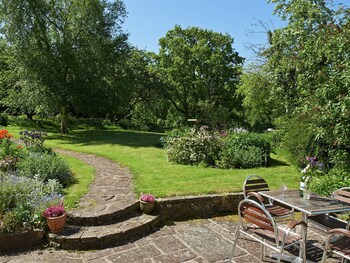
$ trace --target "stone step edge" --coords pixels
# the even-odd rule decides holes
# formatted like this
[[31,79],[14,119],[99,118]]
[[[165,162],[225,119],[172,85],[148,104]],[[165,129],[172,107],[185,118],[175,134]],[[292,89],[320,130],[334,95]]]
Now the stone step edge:
[[48,240],[50,246],[67,250],[81,250],[102,249],[127,243],[135,240],[144,236],[157,229],[157,227],[161,226],[161,221],[159,216],[142,214],[142,215],[127,220],[123,222],[102,226],[78,227],[80,226],[67,226],[63,232],[56,234],[49,233],[47,236]]
[[68,212],[68,216],[67,223],[71,225],[82,226],[99,226],[111,224],[136,216],[137,214],[141,212],[139,206],[139,201],[135,201],[135,203],[130,205],[123,208],[119,208],[117,207],[106,212],[102,211],[97,213],[93,211],[75,210],[77,211]]

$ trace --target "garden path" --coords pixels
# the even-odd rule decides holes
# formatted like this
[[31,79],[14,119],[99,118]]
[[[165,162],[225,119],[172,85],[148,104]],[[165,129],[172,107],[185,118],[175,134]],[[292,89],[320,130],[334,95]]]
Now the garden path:
[[115,211],[129,206],[135,203],[136,199],[135,195],[133,191],[132,175],[129,169],[106,158],[105,158],[90,154],[82,153],[55,148],[55,152],[71,156],[81,160],[85,163],[94,167],[95,171],[95,179],[91,185],[88,192],[80,201],[78,206],[78,210],[73,213],[86,216],[97,216],[103,214],[108,214]]

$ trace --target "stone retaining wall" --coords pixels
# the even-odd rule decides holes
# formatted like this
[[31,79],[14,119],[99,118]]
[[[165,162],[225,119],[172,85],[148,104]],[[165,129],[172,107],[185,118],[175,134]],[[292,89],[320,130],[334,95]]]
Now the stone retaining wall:
[[232,194],[216,195],[195,196],[175,197],[158,199],[155,207],[155,213],[160,214],[163,221],[168,219],[177,221],[186,220],[197,218],[207,218],[221,215],[226,214],[237,214],[237,210],[238,204],[243,198],[243,193],[230,193]]
[[25,248],[29,248],[33,247],[37,245],[42,245],[44,242],[44,231],[42,230],[29,230],[31,231],[27,231],[20,233],[16,233],[10,234],[0,235],[0,252],[2,252],[14,249]]

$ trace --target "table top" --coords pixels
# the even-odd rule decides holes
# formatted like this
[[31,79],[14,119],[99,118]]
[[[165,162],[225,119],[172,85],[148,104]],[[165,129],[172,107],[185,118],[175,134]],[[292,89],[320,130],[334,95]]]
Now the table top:
[[284,191],[284,195],[280,189],[275,191],[262,191],[258,193],[263,196],[270,199],[292,208],[303,213],[307,215],[316,215],[321,214],[342,212],[346,211],[350,211],[350,204],[342,202],[332,198],[323,197],[319,195],[315,194],[311,194],[310,199],[304,199],[299,196],[299,190],[288,190]]

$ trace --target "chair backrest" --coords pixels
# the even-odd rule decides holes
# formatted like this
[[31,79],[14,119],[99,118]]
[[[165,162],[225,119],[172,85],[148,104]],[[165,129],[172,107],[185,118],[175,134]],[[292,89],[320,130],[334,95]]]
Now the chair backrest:
[[266,181],[261,177],[257,175],[249,175],[244,182],[243,187],[243,194],[245,199],[247,199],[247,195],[249,192],[268,191],[269,191],[269,187]]
[[261,205],[255,201],[250,199],[244,199],[239,203],[238,210],[240,218],[240,220],[244,219],[249,222],[265,230],[268,230],[274,232],[276,236],[277,234],[277,228],[275,222],[268,211]]
[[339,201],[345,202],[350,204],[350,187],[344,187],[337,190],[332,193],[333,198],[337,199]]

